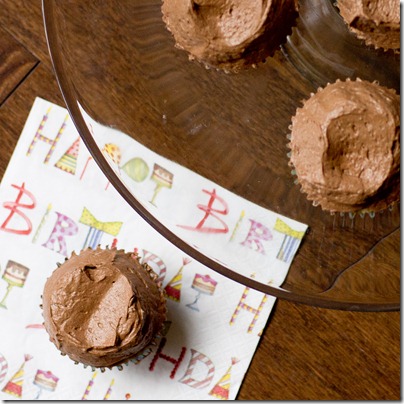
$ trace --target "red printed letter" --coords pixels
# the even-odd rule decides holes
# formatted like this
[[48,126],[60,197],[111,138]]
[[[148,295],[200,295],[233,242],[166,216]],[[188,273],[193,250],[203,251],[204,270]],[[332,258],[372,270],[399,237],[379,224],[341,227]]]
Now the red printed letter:
[[[177,225],[185,229],[206,233],[228,233],[228,227],[224,221],[220,218],[219,218],[217,214],[226,215],[228,214],[228,207],[226,202],[221,197],[217,196],[215,188],[212,192],[203,189],[202,191],[210,196],[209,200],[208,205],[197,204],[197,208],[205,212],[205,214],[201,221],[194,227],[193,226]],[[215,227],[205,226],[205,221],[210,217],[215,218],[221,225],[221,227]],[[221,209],[216,209],[212,207],[216,200],[218,202],[224,207]]]
[[162,352],[163,349],[167,341],[165,337],[163,337],[160,344],[158,349],[150,365],[149,371],[153,371],[154,370],[156,363],[159,358],[161,358],[173,364],[175,366],[170,374],[170,378],[173,379],[184,357],[186,351],[186,347],[182,347],[180,355],[178,359],[173,358],[163,353]]
[[[24,213],[19,210],[19,208],[33,209],[36,205],[36,200],[32,193],[25,189],[25,182],[20,186],[12,184],[12,188],[13,187],[19,190],[19,192],[15,202],[4,202],[2,206],[10,210],[10,213],[6,219],[1,226],[0,229],[4,231],[17,234],[26,235],[30,234],[32,230],[32,224],[28,217]],[[27,227],[24,229],[7,228],[7,226],[14,215],[17,214],[19,218],[23,220]],[[30,204],[19,203],[24,194],[32,201]]]

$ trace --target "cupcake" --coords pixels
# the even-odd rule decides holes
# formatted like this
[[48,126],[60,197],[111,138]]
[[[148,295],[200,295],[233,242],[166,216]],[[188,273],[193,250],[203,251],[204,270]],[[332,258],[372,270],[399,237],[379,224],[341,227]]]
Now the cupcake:
[[254,1],[238,0],[163,0],[162,10],[163,20],[174,37],[177,47],[188,52],[191,60],[195,59],[203,63],[207,68],[212,67],[229,71],[237,71],[244,67],[255,65],[274,53],[285,39],[291,28],[297,14],[296,0],[258,0]]
[[337,5],[343,18],[352,32],[359,38],[365,41],[366,44],[378,48],[382,48],[385,50],[392,49],[396,51],[400,50],[400,0],[338,0]]
[[78,255],[74,254],[55,270],[46,282],[43,293],[43,309],[44,325],[50,337],[50,341],[64,354],[68,355],[73,361],[98,368],[110,368],[124,363],[140,354],[153,343],[155,338],[161,332],[166,314],[166,303],[164,293],[156,280],[157,276],[147,264],[141,265],[137,257],[122,250],[97,248],[84,250]]
[[400,199],[400,98],[394,90],[388,89],[377,84],[359,80],[353,81],[338,81],[320,89],[305,101],[303,107],[298,109],[292,120],[290,140],[290,162],[302,190],[315,205],[320,205],[325,210],[333,212],[374,212],[382,210]]

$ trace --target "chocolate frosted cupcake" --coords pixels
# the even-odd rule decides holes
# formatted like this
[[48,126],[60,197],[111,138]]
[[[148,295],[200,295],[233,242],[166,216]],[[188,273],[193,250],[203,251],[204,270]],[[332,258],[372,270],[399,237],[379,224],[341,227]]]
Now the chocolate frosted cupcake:
[[338,0],[337,5],[343,18],[352,32],[359,38],[365,41],[366,44],[378,48],[382,48],[385,50],[392,49],[396,51],[400,50],[400,0]]
[[369,211],[373,212],[384,209],[399,200],[400,192],[400,97],[393,91],[377,84],[358,80],[338,81],[320,89],[307,100],[292,119],[290,149],[290,165],[293,166],[302,190],[315,205],[320,204],[323,210],[345,212]]
[[266,57],[271,56],[284,40],[290,31],[297,14],[296,0],[256,0],[252,1],[240,0],[163,0],[162,10],[164,22],[175,38],[177,47],[188,52],[191,60],[195,59],[209,67],[213,67],[229,71],[237,71],[243,67],[250,66],[263,61]]
[[141,265],[136,257],[122,250],[97,248],[84,250],[78,255],[74,254],[55,270],[45,284],[43,295],[43,308],[44,324],[51,340],[62,353],[67,355],[73,360],[92,367],[109,368],[126,362],[139,354],[150,345],[162,329],[166,313],[166,301],[162,290],[156,281],[157,275],[145,264]]

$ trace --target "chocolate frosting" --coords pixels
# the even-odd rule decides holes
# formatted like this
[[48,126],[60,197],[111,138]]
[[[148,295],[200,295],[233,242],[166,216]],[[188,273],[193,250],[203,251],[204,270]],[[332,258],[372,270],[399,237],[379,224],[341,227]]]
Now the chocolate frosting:
[[140,352],[149,345],[160,330],[165,319],[165,297],[156,282],[157,275],[146,265],[142,265],[132,255],[121,250],[111,249],[103,250],[99,248],[96,250],[86,249],[78,255],[74,254],[55,270],[45,284],[43,295],[43,308],[44,324],[51,340],[61,352],[68,355],[72,360],[96,367],[110,367],[126,361]]
[[354,81],[337,82],[320,89],[305,102],[303,108],[299,108],[292,120],[291,141],[289,145],[291,152],[290,162],[294,167],[303,192],[307,193],[308,199],[330,211],[353,212],[361,210],[377,211],[385,208],[392,203],[399,200],[400,190],[400,98],[394,91],[373,83],[358,80]]
[[344,19],[350,28],[359,38],[364,40],[367,45],[372,45],[377,48],[400,50],[400,0],[338,0],[337,4],[341,15]]
[[253,1],[239,0],[164,0],[162,5],[163,19],[176,41],[176,46],[189,52],[191,59],[196,59],[208,66],[212,66],[226,70],[236,71],[245,66],[260,62],[273,53],[285,38],[296,16],[296,8],[295,0],[257,0]]

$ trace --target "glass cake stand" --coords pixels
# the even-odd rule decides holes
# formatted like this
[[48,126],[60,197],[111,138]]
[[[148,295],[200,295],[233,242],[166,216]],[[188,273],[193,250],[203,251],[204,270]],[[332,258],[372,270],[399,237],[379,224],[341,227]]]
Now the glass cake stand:
[[[43,0],[43,11],[48,44],[55,72],[67,107],[80,135],[95,160],[110,182],[135,211],[168,240],[190,256],[219,273],[249,287],[279,298],[327,308],[368,311],[398,310],[400,306],[400,209],[398,204],[375,215],[330,214],[311,204],[300,191],[288,164],[287,138],[291,117],[306,98],[319,87],[335,80],[358,77],[400,90],[400,55],[367,48],[351,34],[331,1],[302,0],[294,27],[281,49],[254,68],[235,74],[205,68],[197,62],[189,61],[187,55],[176,47],[161,18],[161,0],[69,1]],[[166,197],[173,184],[173,174],[162,166],[146,167],[140,158],[124,169],[119,164],[119,159],[95,134],[95,126],[123,133],[142,150],[147,150],[215,186],[196,196],[192,176],[186,176],[172,204],[194,221],[195,227],[209,217],[224,220],[225,207],[209,205],[215,188],[265,212],[269,211],[309,225],[285,278],[277,283],[254,276],[254,258],[251,253],[240,259],[226,261],[217,256],[215,246],[217,233],[205,232],[203,247],[188,237],[170,214],[161,215],[154,200],[145,200],[137,190],[137,184],[146,179],[153,184],[156,198]],[[236,258],[240,256],[240,243],[232,243]],[[130,174],[130,179],[123,176],[122,171]]]

